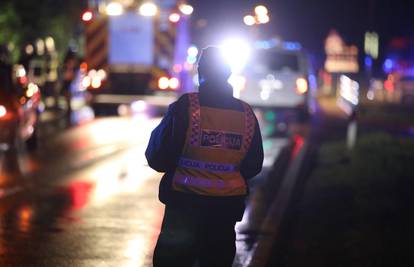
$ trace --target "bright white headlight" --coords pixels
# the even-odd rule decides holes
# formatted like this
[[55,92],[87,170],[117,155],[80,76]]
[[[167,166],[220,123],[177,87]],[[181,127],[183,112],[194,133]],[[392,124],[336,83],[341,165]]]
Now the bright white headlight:
[[227,62],[231,67],[233,72],[236,73],[240,72],[246,64],[249,58],[250,54],[250,45],[245,41],[241,39],[229,39],[222,43],[221,47],[223,56]]

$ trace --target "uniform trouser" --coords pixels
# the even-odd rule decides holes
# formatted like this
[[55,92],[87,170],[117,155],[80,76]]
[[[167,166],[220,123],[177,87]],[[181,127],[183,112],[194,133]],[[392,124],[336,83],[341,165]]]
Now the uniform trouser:
[[222,211],[191,209],[180,209],[176,207],[172,208],[167,205],[165,211],[164,217],[160,234],[155,248],[153,260],[154,267],[174,266],[187,267],[191,267],[197,261],[201,267],[231,267],[236,252],[235,241],[235,231],[234,229],[237,218],[230,218]]

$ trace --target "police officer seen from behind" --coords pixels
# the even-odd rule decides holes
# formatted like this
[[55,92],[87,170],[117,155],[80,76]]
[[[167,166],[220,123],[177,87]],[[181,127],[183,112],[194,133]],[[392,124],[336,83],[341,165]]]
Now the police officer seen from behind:
[[153,260],[154,267],[169,266],[191,267],[197,260],[201,267],[231,266],[236,252],[234,227],[237,221],[241,220],[245,207],[245,199],[248,193],[247,180],[255,176],[261,171],[263,159],[262,139],[257,120],[249,105],[233,97],[233,91],[227,81],[231,73],[230,67],[223,61],[220,49],[214,46],[203,49],[198,65],[200,85],[198,93],[185,94],[169,106],[168,111],[159,125],[153,131],[146,152],[146,156],[150,167],[160,172],[165,172],[160,184],[159,200],[166,205],[161,231],[155,248]]

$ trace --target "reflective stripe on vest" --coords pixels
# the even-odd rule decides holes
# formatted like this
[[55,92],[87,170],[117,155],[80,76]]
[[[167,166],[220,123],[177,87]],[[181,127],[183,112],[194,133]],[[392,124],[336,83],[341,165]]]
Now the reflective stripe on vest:
[[235,165],[222,163],[208,162],[197,160],[193,160],[185,158],[180,158],[179,162],[179,166],[182,167],[201,170],[205,170],[218,173],[223,172],[232,172],[237,171],[237,167]]
[[196,146],[200,145],[200,108],[198,96],[197,94],[189,94],[190,108],[191,120],[191,129],[190,144]]
[[239,188],[245,186],[245,183],[241,180],[231,180],[227,181],[223,180],[213,180],[209,178],[194,177],[182,175],[178,174],[174,179],[175,182],[181,185],[186,185],[202,189],[228,189]]

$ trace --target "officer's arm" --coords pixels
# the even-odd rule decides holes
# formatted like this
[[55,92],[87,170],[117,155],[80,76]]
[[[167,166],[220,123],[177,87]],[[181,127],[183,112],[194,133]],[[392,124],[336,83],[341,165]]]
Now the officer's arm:
[[260,129],[257,120],[256,121],[255,131],[254,133],[251,145],[244,159],[241,164],[240,172],[245,179],[249,179],[257,175],[262,169],[263,161],[264,157],[262,139]]
[[149,166],[155,170],[159,172],[165,172],[170,169],[173,164],[170,156],[171,154],[171,146],[168,145],[172,142],[169,140],[173,134],[173,127],[175,107],[175,102],[169,106],[169,108],[167,112],[158,126],[152,131],[150,139],[145,153]]
[[145,153],[149,166],[155,170],[161,172],[166,172],[175,169],[185,140],[185,135],[188,124],[187,109],[188,101],[186,97],[181,97],[178,101],[171,104],[166,114],[159,125],[153,130]]

